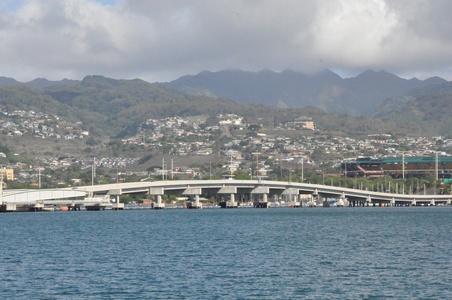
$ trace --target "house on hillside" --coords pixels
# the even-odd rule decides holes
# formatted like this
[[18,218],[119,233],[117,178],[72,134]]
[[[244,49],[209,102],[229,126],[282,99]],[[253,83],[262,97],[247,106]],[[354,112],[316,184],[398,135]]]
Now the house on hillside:
[[314,122],[311,117],[301,116],[297,118],[292,122],[290,122],[286,123],[286,127],[289,128],[296,129],[300,129],[315,130],[315,127]]

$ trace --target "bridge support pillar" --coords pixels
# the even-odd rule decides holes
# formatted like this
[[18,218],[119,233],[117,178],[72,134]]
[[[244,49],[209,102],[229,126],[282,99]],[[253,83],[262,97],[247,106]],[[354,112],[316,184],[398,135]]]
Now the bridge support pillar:
[[268,195],[267,193],[263,193],[262,196],[262,200],[259,199],[259,197],[257,202],[254,202],[254,207],[259,208],[268,208],[269,206],[268,199]]
[[12,204],[4,203],[6,204],[1,204],[0,207],[0,212],[12,212],[16,211],[16,204]]
[[311,196],[311,201],[308,202],[309,207],[316,207],[319,199],[320,197],[318,191],[318,189],[314,189],[314,191]]
[[300,207],[301,205],[299,201],[298,200],[299,198],[297,194],[293,194],[289,195],[290,197],[290,202],[289,206],[292,207]]
[[230,196],[230,200],[228,201],[226,201],[226,208],[236,208],[238,207],[238,203],[235,200],[235,194],[231,193]]
[[155,195],[155,201],[156,202],[152,203],[152,208],[155,209],[164,209],[166,204],[162,203],[162,195]]
[[121,195],[117,194],[113,196],[115,196],[115,203],[112,204],[112,209],[115,210],[123,210],[124,208],[124,203],[120,203],[120,196]]
[[417,204],[416,200],[414,198],[411,203],[411,206],[416,206]]
[[152,208],[155,209],[162,209],[166,206],[164,205],[166,204],[162,203],[162,195],[164,195],[164,188],[149,188],[149,193],[150,195],[154,195],[155,199],[155,200],[152,204]]
[[238,207],[238,203],[235,200],[235,194],[233,193],[230,194],[230,198],[231,199],[227,200],[226,199],[220,202],[220,207],[223,208],[236,208]]
[[[200,188],[193,188],[189,186],[187,186],[186,190],[181,194],[183,195],[187,195],[190,197],[190,201],[187,201],[186,204],[186,208],[191,209],[202,209],[202,203],[200,203],[199,199],[199,195],[203,194],[202,193],[202,189]],[[193,198],[194,196],[195,200],[193,202]]]
[[44,204],[42,203],[37,203],[33,206],[29,208],[31,209],[28,210],[36,212],[41,211],[43,210],[44,206]]
[[202,203],[200,203],[199,199],[199,195],[197,194],[195,195],[194,196],[195,200],[193,201],[191,201],[187,202],[187,206],[185,206],[189,209],[202,209]]
[[337,205],[338,207],[342,207],[347,205],[347,199],[344,192],[342,192],[342,193],[338,200]]

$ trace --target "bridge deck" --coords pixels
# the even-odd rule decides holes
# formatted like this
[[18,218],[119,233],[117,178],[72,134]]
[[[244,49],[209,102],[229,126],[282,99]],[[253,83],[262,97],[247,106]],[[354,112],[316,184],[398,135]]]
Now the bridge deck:
[[81,186],[76,189],[29,190],[5,191],[1,199],[3,203],[30,204],[41,202],[45,200],[55,200],[68,199],[70,200],[63,200],[68,202],[91,195],[118,195],[132,193],[156,193],[156,195],[161,195],[167,193],[190,194],[215,193],[222,191],[235,191],[239,194],[249,194],[254,192],[257,194],[279,195],[286,194],[294,195],[299,194],[311,194],[318,195],[323,198],[347,198],[353,201],[358,201],[398,203],[412,203],[413,201],[425,203],[438,202],[450,203],[452,195],[415,195],[388,193],[360,190],[334,186],[292,182],[253,180],[236,180],[226,179],[224,180],[193,180],[171,181],[140,182],[85,186]]

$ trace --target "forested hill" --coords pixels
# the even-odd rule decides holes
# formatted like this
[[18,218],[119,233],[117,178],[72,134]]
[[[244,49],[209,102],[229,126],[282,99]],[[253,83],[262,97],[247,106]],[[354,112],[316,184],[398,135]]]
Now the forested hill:
[[289,70],[279,73],[267,70],[256,72],[249,72],[238,70],[226,70],[217,72],[209,72],[205,71],[193,76],[185,76],[173,81],[162,84],[168,87],[180,90],[190,94],[215,96],[233,100],[242,103],[264,103],[272,106],[287,107],[298,107],[315,106],[329,112],[346,112],[353,115],[369,114],[386,99],[404,95],[411,90],[443,84],[445,80],[437,77],[433,77],[423,81],[416,79],[407,80],[383,71],[376,72],[368,70],[355,77],[343,79],[333,72],[328,70],[315,74],[305,74]]
[[106,78],[102,76],[87,76],[81,82],[77,82],[70,85],[61,85],[44,88],[35,88],[24,85],[16,85],[0,86],[0,97],[2,109],[12,110],[16,109],[40,111],[59,115],[91,125],[97,131],[110,136],[122,135],[132,132],[142,122],[150,118],[157,118],[178,115],[193,115],[207,113],[220,113],[228,110],[241,111],[237,104],[231,101],[213,98],[188,96],[174,90],[169,89],[137,79],[133,80],[118,80]]
[[65,79],[58,81],[51,81],[44,78],[37,78],[29,82],[22,83],[18,81],[13,78],[8,77],[0,76],[0,86],[11,85],[15,85],[22,84],[33,87],[42,88],[46,87],[55,86],[70,85],[78,82],[80,81],[75,80]]
[[432,87],[414,90],[410,93],[402,97],[394,98],[386,100],[371,116],[376,119],[386,118],[398,123],[410,126],[417,126],[423,129],[427,134],[450,135],[452,126],[452,82],[447,82],[433,89]]
[[81,121],[94,134],[115,137],[120,137],[135,133],[138,126],[149,118],[162,118],[172,116],[190,116],[204,114],[214,117],[219,114],[232,113],[245,117],[247,121],[262,123],[270,126],[292,121],[299,116],[307,116],[312,118],[319,129],[324,133],[362,134],[379,133],[423,134],[425,130],[416,124],[398,123],[398,120],[382,119],[373,120],[363,116],[354,117],[341,113],[328,113],[318,108],[310,107],[291,109],[276,108],[263,104],[245,104],[219,98],[189,95],[155,84],[151,84],[140,79],[128,80],[118,80],[97,76],[87,76],[80,82],[73,82],[67,85],[59,85],[41,88],[37,88],[22,84],[0,86],[0,110],[12,111],[17,110],[33,111],[54,114],[69,119],[74,122]]

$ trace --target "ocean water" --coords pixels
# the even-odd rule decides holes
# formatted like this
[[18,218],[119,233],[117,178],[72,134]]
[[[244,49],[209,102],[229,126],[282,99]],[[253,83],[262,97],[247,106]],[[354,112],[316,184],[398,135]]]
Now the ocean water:
[[0,299],[452,299],[452,207],[405,207],[399,208],[283,208],[260,209],[244,208],[232,210],[215,209],[189,210],[179,209],[87,212],[89,211],[0,214],[1,241],[0,254]]

